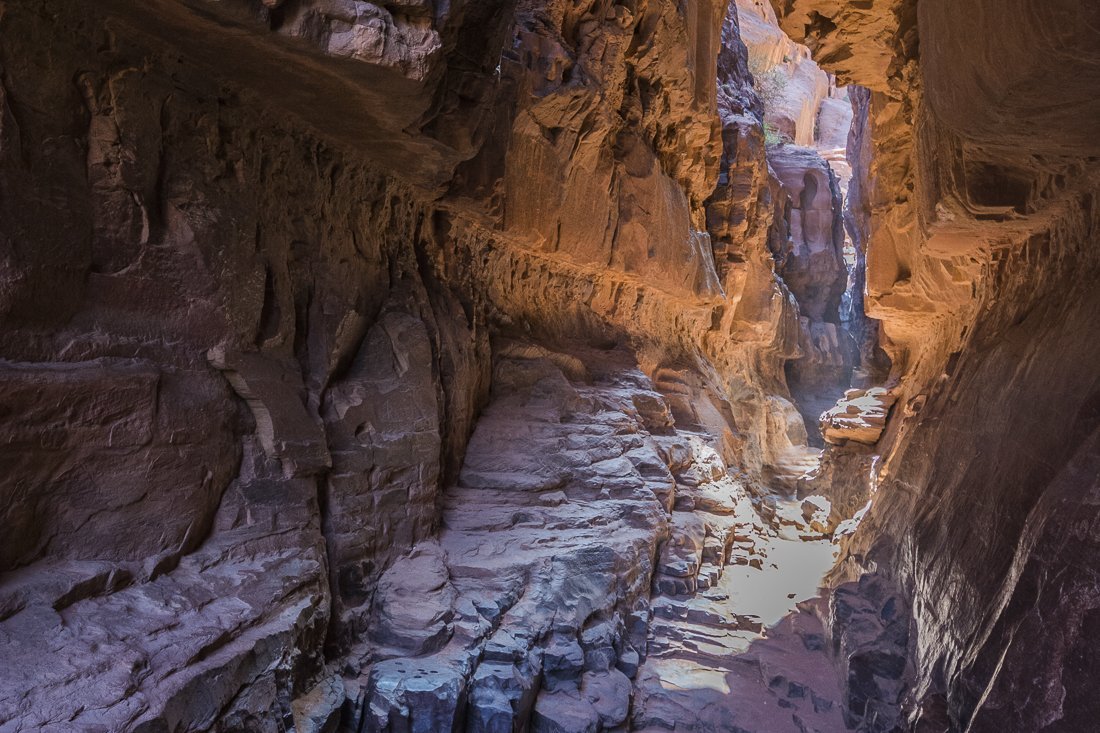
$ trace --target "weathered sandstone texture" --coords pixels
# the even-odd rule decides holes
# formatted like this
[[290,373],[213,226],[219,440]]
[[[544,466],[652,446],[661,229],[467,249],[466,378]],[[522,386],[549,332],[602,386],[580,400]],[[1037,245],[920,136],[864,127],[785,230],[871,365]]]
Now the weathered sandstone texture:
[[[839,210],[830,178],[804,203],[768,167],[761,116],[732,11],[714,2],[572,5],[567,3],[149,2],[14,1],[0,9],[0,387],[5,403],[0,571],[0,731],[298,731],[591,730],[694,725],[666,711],[696,710],[699,730],[738,712],[747,728],[797,731],[803,719],[828,728],[843,716],[817,613],[795,611],[793,596],[810,597],[830,559],[826,505],[777,499],[760,478],[805,470],[807,431],[786,387],[789,362],[815,363],[805,313],[835,324],[836,292],[819,287],[803,261],[834,247]],[[799,565],[803,537],[825,558],[811,578],[758,611],[743,611],[731,636],[729,603],[718,584],[761,583],[769,564]],[[741,681],[744,695],[712,703],[665,696],[666,659]],[[764,627],[790,611],[785,630],[738,662]],[[698,658],[698,635],[717,642]]]
[[[621,731],[1080,731],[1095,726],[1100,499],[1100,298],[1097,8],[1088,3],[921,0],[631,1],[499,0],[376,4],[359,0],[8,0],[0,10],[0,509],[0,731],[264,732]],[[780,101],[760,99],[749,47],[787,78]],[[765,121],[784,130],[792,142],[768,145]],[[824,410],[825,456],[811,449]]]
[[780,29],[773,9],[763,0],[741,0],[735,4],[742,39],[745,45],[754,86],[761,98],[767,140],[769,173],[782,186],[778,199],[785,207],[777,215],[781,229],[771,241],[780,276],[799,303],[799,358],[788,361],[785,368],[787,385],[806,424],[810,443],[821,445],[817,419],[822,411],[832,406],[851,381],[853,369],[860,368],[858,356],[848,332],[851,319],[846,235],[843,211],[850,170],[846,161],[846,140],[853,116],[846,89],[837,88],[832,78],[817,66],[806,47],[795,43]]
[[786,373],[789,388],[807,424],[808,432],[819,446],[818,419],[822,411],[831,406],[850,383],[856,355],[853,342],[842,322],[841,306],[848,284],[848,272],[844,257],[844,230],[841,193],[837,177],[828,163],[813,149],[783,144],[769,149],[769,163],[790,203],[786,213],[789,239],[776,258],[779,273],[799,304],[801,358],[787,362]]
[[[829,449],[823,474],[861,465],[870,469],[862,488],[870,502],[857,529],[845,539],[846,559],[836,575],[862,601],[900,594],[913,619],[905,633],[863,639],[886,660],[867,685],[849,688],[849,711],[870,710],[859,722],[875,731],[874,716],[916,731],[1068,731],[1094,728],[1098,709],[1095,690],[1097,592],[1094,536],[1097,446],[1097,258],[1100,110],[1094,91],[1100,84],[1100,9],[1093,3],[953,3],[941,0],[848,3],[831,0],[784,0],[774,3],[783,27],[841,82],[863,86],[851,94],[857,118],[851,142],[853,228],[866,259],[866,309],[882,323],[882,346],[893,361],[889,392],[898,399],[869,462],[865,445]],[[851,644],[853,625],[838,614],[832,625],[833,644]],[[889,678],[911,680],[899,688]]]
[[874,387],[866,389],[849,389],[835,406],[821,414],[822,434],[826,442],[840,445],[844,445],[848,441],[870,445],[877,443],[885,427],[888,414],[894,400],[889,391],[881,387]]
[[[736,5],[742,41],[746,44],[752,72],[767,77],[767,98],[764,118],[778,134],[794,144],[802,146],[815,146],[822,137],[819,124],[823,114],[832,123],[836,122],[824,108],[826,102],[840,96],[828,75],[812,60],[809,48],[795,42],[779,27],[774,10],[766,0],[737,0]],[[824,137],[832,143],[829,147],[842,147],[847,128],[836,130],[834,124],[828,124]]]

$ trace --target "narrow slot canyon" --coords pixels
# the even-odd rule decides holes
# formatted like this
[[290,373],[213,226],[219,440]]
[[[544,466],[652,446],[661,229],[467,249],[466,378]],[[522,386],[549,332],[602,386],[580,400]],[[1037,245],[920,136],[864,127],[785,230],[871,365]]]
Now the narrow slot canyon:
[[381,4],[362,0],[5,0],[0,14],[0,733],[660,733],[1077,733],[1100,730],[1100,113],[1100,5],[1082,0],[428,0]]

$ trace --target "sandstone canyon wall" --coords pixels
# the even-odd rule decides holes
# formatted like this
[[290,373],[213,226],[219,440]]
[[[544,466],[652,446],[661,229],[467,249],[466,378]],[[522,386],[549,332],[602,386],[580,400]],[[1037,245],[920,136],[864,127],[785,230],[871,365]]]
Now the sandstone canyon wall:
[[[866,308],[883,326],[882,344],[893,361],[888,402],[897,399],[873,463],[854,445],[830,449],[832,469],[856,462],[870,469],[871,506],[848,545],[837,579],[863,577],[843,588],[850,594],[891,584],[912,604],[912,631],[861,640],[883,660],[857,696],[869,712],[883,699],[906,705],[914,731],[986,730],[1068,731],[1094,728],[1097,712],[1094,688],[1096,589],[1094,552],[1095,436],[1096,352],[1097,120],[1098,11],[1094,3],[953,3],[924,0],[870,4],[788,0],[775,4],[784,28],[842,81],[867,87],[856,95],[853,215],[866,252]],[[850,603],[834,603],[834,637],[842,647],[861,641],[847,618]],[[885,677],[913,676],[909,690],[886,684]]]
[[[1091,694],[1096,598],[1092,523],[1096,472],[1096,190],[1096,11],[1081,3],[982,3],[963,11],[945,0],[720,2],[505,0],[375,4],[356,0],[8,1],[0,9],[0,382],[5,404],[0,565],[0,731],[582,731],[1087,730],[1096,713]],[[829,565],[831,529],[845,549],[830,598],[794,605],[802,587],[769,586],[768,568]],[[767,108],[754,88],[746,42],[786,70],[790,98]],[[846,388],[853,371],[862,383],[825,426],[829,449],[815,474],[816,415]],[[790,144],[768,145],[767,120],[789,127]],[[752,604],[779,592],[778,613]],[[848,285],[844,239],[857,266]]]
[[30,730],[593,730],[626,725],[636,679],[652,680],[647,713],[663,727],[660,672],[637,672],[646,655],[653,594],[695,592],[736,561],[761,563],[752,541],[759,476],[805,447],[806,430],[788,395],[784,364],[804,357],[797,299],[777,275],[771,245],[787,241],[787,194],[767,170],[761,121],[734,15],[720,3],[502,3],[223,2],[84,3],[49,0],[5,3],[0,17],[3,382],[4,403],[0,730]]

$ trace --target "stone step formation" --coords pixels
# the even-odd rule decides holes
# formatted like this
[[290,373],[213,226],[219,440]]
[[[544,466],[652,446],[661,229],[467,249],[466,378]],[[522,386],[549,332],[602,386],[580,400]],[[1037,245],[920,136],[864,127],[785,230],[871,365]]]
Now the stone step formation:
[[[777,500],[731,470],[715,450],[712,436],[677,428],[662,394],[620,354],[587,355],[585,380],[571,379],[559,365],[564,354],[508,359],[496,364],[496,389],[476,428],[459,481],[445,493],[440,539],[420,544],[388,570],[379,586],[380,614],[361,653],[362,675],[343,679],[353,710],[351,730],[512,730],[529,724],[532,731],[656,730],[843,731],[840,686],[825,650],[823,627],[809,604],[833,558],[833,547],[794,500]],[[768,521],[755,508],[764,502],[772,510]]]
[[0,733],[570,733],[616,731],[950,733],[1094,731],[1100,718],[1100,247],[1100,7],[1094,0],[587,0],[144,0],[3,0],[0,12]]

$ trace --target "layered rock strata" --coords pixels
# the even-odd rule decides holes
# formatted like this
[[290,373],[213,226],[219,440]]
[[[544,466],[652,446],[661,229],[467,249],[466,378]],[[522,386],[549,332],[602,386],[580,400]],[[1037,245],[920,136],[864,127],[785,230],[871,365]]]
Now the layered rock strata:
[[[728,593],[753,595],[750,583],[767,589],[766,563],[815,561],[821,573],[832,559],[829,549],[781,539],[764,540],[772,524],[757,511],[754,492],[725,466],[708,434],[677,429],[666,401],[623,352],[584,353],[582,358],[544,349],[509,346],[495,365],[494,393],[473,435],[458,483],[445,491],[440,538],[417,546],[388,570],[378,591],[383,607],[403,610],[380,615],[373,649],[360,679],[348,682],[352,729],[510,730],[530,724],[532,730],[708,730],[735,722],[754,730],[799,730],[799,719],[826,730],[841,726],[840,695],[823,650],[820,626],[812,614],[799,615],[769,641],[759,639],[763,625],[776,622],[792,601],[782,596],[777,608],[760,603],[758,615],[732,615],[723,601]],[[410,599],[409,573],[431,580]],[[793,591],[814,595],[813,572]],[[727,691],[694,689],[709,676]]]
[[[832,500],[778,498],[760,477],[797,478],[805,469],[807,429],[791,400],[788,376],[833,370],[813,325],[839,324],[837,187],[820,161],[789,145],[771,167],[737,16],[718,3],[570,3],[152,2],[12,1],[0,9],[0,388],[5,396],[0,573],[0,730],[681,730],[1087,730],[1095,720],[1095,483],[1097,456],[1097,256],[1096,7],[1066,0],[1006,8],[991,2],[785,0],[775,6],[780,24],[851,92],[849,226],[867,281],[851,296],[863,370],[892,360],[888,405],[839,419],[816,482]],[[828,599],[796,605],[817,586],[763,583],[770,566],[829,566],[834,525],[844,553]],[[835,146],[844,115],[828,80],[810,141]],[[788,115],[797,137],[808,127],[801,108]],[[862,294],[882,330],[858,318]]]
[[818,419],[822,411],[834,405],[839,395],[849,386],[856,358],[852,342],[841,316],[841,306],[849,282],[844,253],[845,238],[842,211],[843,202],[837,177],[828,163],[813,149],[783,144],[769,149],[769,163],[790,203],[786,213],[789,239],[777,258],[778,271],[799,304],[801,358],[790,360],[785,366],[788,387],[806,423],[811,442],[820,446]]
[[[867,256],[866,307],[881,323],[897,401],[875,450],[871,506],[848,544],[844,575],[886,575],[912,609],[912,637],[907,647],[913,678],[907,689],[881,690],[880,701],[902,706],[904,725],[916,730],[1087,730],[1096,714],[1096,702],[1080,685],[1093,674],[1087,660],[1095,655],[1090,537],[1094,416],[1095,311],[1096,157],[1097,99],[1083,90],[1097,85],[1097,8],[1087,3],[1058,2],[1008,8],[984,2],[962,8],[934,0],[865,5],[796,0],[776,4],[783,27],[811,48],[822,67],[869,90],[855,94],[855,222]],[[864,459],[866,448],[832,449],[834,465]]]
[[852,371],[860,365],[847,330],[852,318],[849,269],[854,264],[843,215],[850,171],[846,156],[846,140],[853,116],[846,89],[836,87],[834,80],[812,60],[809,49],[792,41],[779,27],[774,11],[765,1],[745,0],[735,5],[755,89],[761,98],[770,174],[780,186],[782,230],[772,243],[781,278],[799,302],[800,356],[787,362],[785,376],[795,402],[806,423],[809,441],[820,446],[818,415],[831,406],[851,382]]
[[[768,176],[758,104],[751,90],[733,15],[712,3],[575,6],[551,3],[376,6],[366,3],[81,3],[24,1],[5,4],[0,29],[0,146],[2,385],[9,409],[0,594],[0,730],[392,730],[610,728],[630,724],[635,672],[648,652],[653,594],[686,598],[715,586],[730,561],[764,567],[753,543],[735,539],[773,522],[765,491],[750,479],[805,445],[806,430],[788,396],[783,365],[800,354],[798,302],[776,274],[771,244],[785,225],[781,187]],[[801,701],[790,704],[809,715],[837,716]],[[718,113],[717,66],[728,83]]]

